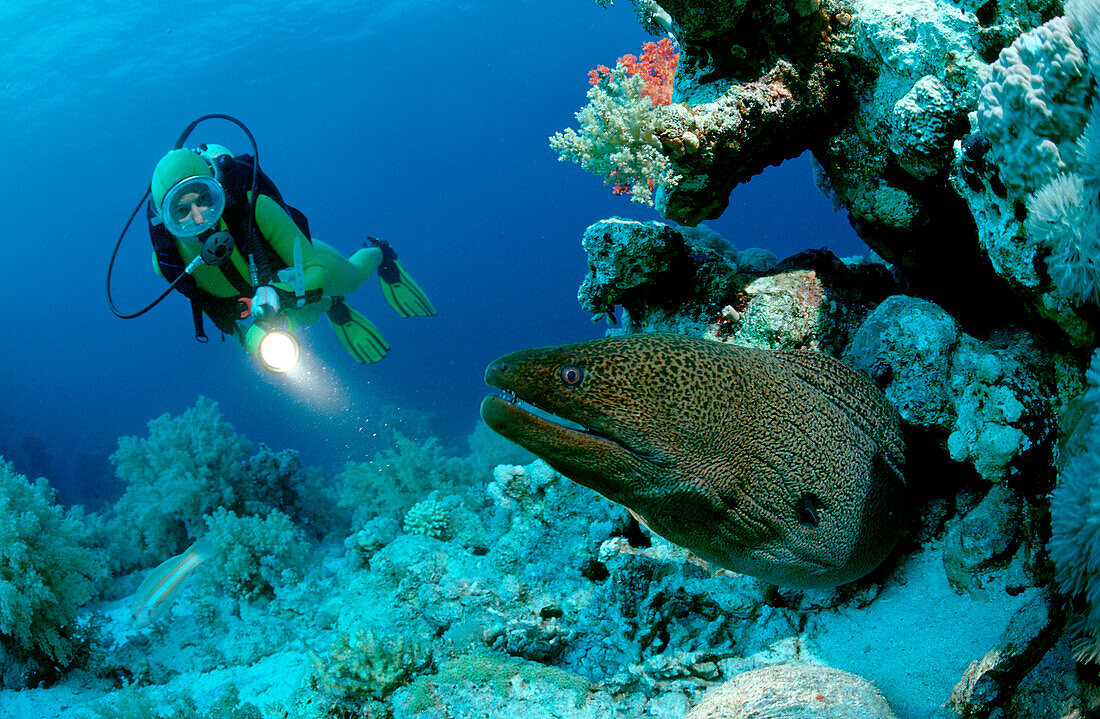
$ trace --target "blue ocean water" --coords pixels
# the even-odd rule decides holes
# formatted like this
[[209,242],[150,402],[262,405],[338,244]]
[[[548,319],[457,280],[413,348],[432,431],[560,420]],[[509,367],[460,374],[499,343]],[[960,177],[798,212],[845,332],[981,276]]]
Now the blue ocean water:
[[[457,445],[476,423],[484,365],[507,350],[599,336],[604,330],[579,309],[575,294],[588,266],[579,242],[585,226],[610,215],[657,220],[655,212],[613,195],[601,180],[555,158],[546,137],[570,125],[586,100],[587,70],[638,50],[647,37],[627,4],[603,10],[593,0],[436,2],[226,2],[195,7],[163,2],[58,3],[25,1],[0,4],[0,62],[8,71],[0,85],[0,123],[7,167],[0,182],[6,338],[0,360],[0,452],[24,474],[48,476],[66,502],[97,506],[120,492],[107,458],[120,435],[145,435],[145,422],[166,412],[177,416],[201,395],[214,399],[239,433],[277,449],[296,447],[306,463],[337,470],[346,459],[364,460],[379,448],[378,434],[393,410],[431,413],[436,434]],[[290,203],[306,211],[314,234],[350,254],[368,234],[389,240],[440,312],[436,318],[401,319],[386,305],[372,278],[351,300],[382,330],[393,349],[382,363],[361,366],[350,361],[323,321],[303,334],[308,375],[300,382],[262,372],[207,322],[209,344],[194,342],[188,302],[175,295],[141,318],[124,322],[109,313],[104,290],[107,262],[118,233],[148,184],[152,167],[192,118],[213,112],[235,115],[249,126],[259,143],[260,162]],[[738,247],[765,246],[781,257],[808,247],[828,247],[840,255],[864,251],[845,219],[814,186],[807,157],[767,171],[735,192],[723,217],[708,224]],[[152,271],[145,223],[137,222],[123,240],[112,284],[121,309],[142,307],[164,288]],[[228,122],[201,125],[191,141],[224,143],[238,153],[249,150],[244,137]]]

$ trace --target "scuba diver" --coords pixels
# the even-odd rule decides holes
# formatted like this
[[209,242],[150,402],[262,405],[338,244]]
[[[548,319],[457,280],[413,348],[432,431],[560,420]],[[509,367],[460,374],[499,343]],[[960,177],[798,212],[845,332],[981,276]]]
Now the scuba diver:
[[[242,123],[227,115],[205,115],[191,124],[174,147],[156,164],[147,197],[146,211],[156,273],[171,284],[157,299],[135,314],[119,312],[111,298],[110,281],[115,255],[108,270],[108,300],[113,312],[124,319],[139,316],[160,302],[174,288],[191,300],[196,339],[206,342],[202,316],[207,315],[222,333],[236,338],[271,371],[284,372],[296,363],[298,347],[293,334],[298,327],[312,325],[324,312],[341,344],[359,363],[378,362],[390,348],[377,328],[343,299],[377,271],[383,295],[396,312],[404,317],[436,315],[430,300],[407,272],[387,242],[368,237],[365,244],[348,258],[310,234],[306,216],[285,202],[275,185],[259,168],[255,140]],[[182,146],[196,123],[214,117],[238,123],[252,142],[253,154],[233,155],[226,147],[207,143],[190,149]],[[266,346],[281,343],[293,358],[272,360]],[[129,220],[140,210],[140,202]]]
[[[256,199],[252,239],[265,247],[249,249],[266,253],[266,276],[251,282],[252,269],[240,246],[247,235],[248,185],[253,163],[249,155],[233,156],[222,146],[206,144],[193,150],[182,148],[169,151],[157,164],[151,180],[151,201],[146,211],[158,275],[169,282],[176,280],[189,262],[201,253],[204,235],[213,231],[228,232],[233,241],[222,250],[229,256],[219,265],[201,265],[176,287],[192,301],[197,335],[202,335],[200,310],[224,333],[238,338],[247,349],[253,349],[250,334],[259,334],[267,319],[281,315],[295,326],[311,325],[325,312],[341,343],[358,363],[380,361],[390,347],[374,324],[348,305],[343,296],[356,290],[377,268],[383,294],[394,310],[405,317],[435,315],[435,311],[427,297],[398,261],[396,253],[386,242],[368,238],[370,243],[346,258],[326,243],[310,236],[305,215],[285,203],[274,184],[261,173]],[[259,322],[248,325],[241,321],[253,314]]]

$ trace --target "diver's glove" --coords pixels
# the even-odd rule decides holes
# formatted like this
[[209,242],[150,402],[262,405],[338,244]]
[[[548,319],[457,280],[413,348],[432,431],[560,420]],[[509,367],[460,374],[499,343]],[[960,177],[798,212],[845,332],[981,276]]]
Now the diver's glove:
[[257,288],[251,302],[251,311],[254,317],[258,319],[272,318],[276,316],[280,309],[280,302],[279,295],[275,288],[269,285],[265,285]]
[[421,316],[433,316],[437,313],[426,295],[397,260],[397,254],[387,241],[368,236],[366,241],[382,251],[382,261],[377,270],[382,292],[386,300],[396,312],[404,317]]

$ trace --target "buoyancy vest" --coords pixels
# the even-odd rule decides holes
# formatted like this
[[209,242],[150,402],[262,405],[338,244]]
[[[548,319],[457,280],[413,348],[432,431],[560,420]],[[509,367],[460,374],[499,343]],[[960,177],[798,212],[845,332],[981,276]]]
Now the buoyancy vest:
[[[249,192],[252,182],[254,160],[249,154],[235,156],[221,155],[215,159],[215,173],[226,195],[226,203],[222,218],[239,251],[247,257],[250,239],[266,257],[266,268],[272,275],[286,264],[266,246],[253,217],[251,224],[253,238],[248,237]],[[226,262],[217,268],[238,293],[236,297],[218,297],[207,292],[189,275],[181,278],[175,287],[191,301],[196,340],[205,342],[207,338],[203,328],[202,314],[209,316],[223,333],[234,334],[241,311],[241,298],[251,296],[255,289],[247,277],[243,277],[232,262]],[[171,282],[183,274],[185,263],[176,240],[160,222],[154,222],[158,212],[150,199],[147,205],[147,221],[157,264],[164,278]],[[275,184],[261,169],[257,174],[256,192],[274,200],[285,210],[307,239],[311,238],[306,216],[299,210],[287,204]]]

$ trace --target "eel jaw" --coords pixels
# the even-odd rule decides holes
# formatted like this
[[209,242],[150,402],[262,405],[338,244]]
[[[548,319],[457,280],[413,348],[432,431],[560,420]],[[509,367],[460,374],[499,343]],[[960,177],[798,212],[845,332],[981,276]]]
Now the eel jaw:
[[530,411],[524,405],[542,409],[504,389],[505,396],[489,395],[484,398],[481,407],[481,416],[494,431],[542,456],[536,447],[543,446],[559,447],[571,445],[583,450],[606,451],[614,447],[627,451],[632,451],[622,443],[603,433],[590,429],[572,421],[544,411],[540,414]]
[[497,395],[488,395],[483,399],[480,410],[481,417],[491,429],[537,455],[566,477],[620,503],[629,492],[622,479],[630,474],[629,467],[638,463],[639,455],[629,447],[609,436],[583,428],[573,428],[532,413],[514,401]]

